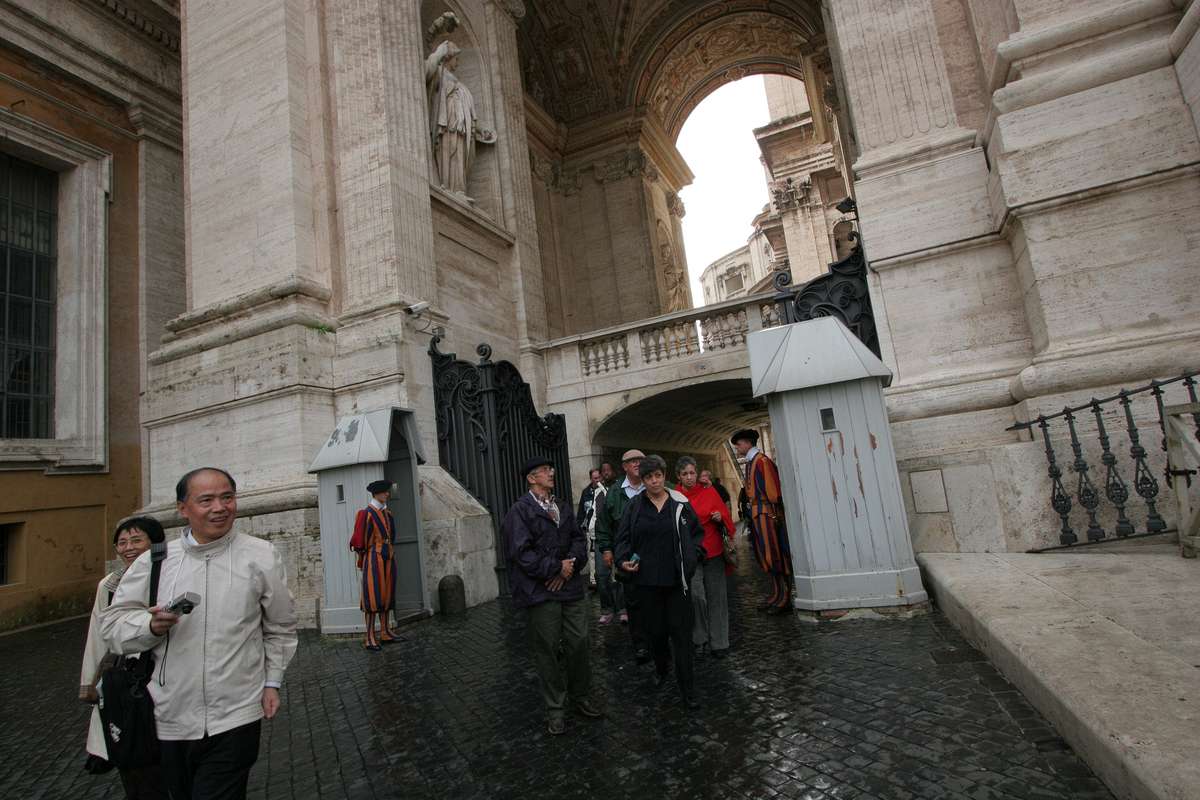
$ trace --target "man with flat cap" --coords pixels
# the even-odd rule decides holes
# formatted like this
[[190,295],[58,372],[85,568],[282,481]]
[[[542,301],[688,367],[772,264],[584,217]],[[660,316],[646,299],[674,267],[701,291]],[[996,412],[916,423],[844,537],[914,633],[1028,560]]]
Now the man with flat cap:
[[753,551],[758,564],[771,581],[772,591],[768,599],[758,607],[771,615],[791,610],[793,577],[790,549],[785,523],[778,469],[773,461],[757,448],[759,436],[756,430],[744,429],[733,434],[731,441],[739,457],[745,459],[745,492],[749,508],[748,527]]
[[[388,644],[399,640],[389,627],[389,616],[394,608],[394,584],[395,578],[394,547],[396,534],[394,518],[387,507],[391,491],[391,481],[377,479],[366,486],[371,499],[366,507],[358,511],[350,546],[358,555],[357,561],[362,573],[361,608],[365,616],[366,638],[365,649],[375,652],[381,651],[381,644]],[[378,615],[381,631],[377,637],[375,630],[375,620]]]
[[[646,489],[639,472],[640,465],[645,456],[641,450],[629,449],[622,456],[622,466],[625,476],[621,483],[611,488],[606,497],[604,507],[597,513],[595,547],[602,555],[605,564],[612,569],[614,545],[622,517],[631,500]],[[640,618],[638,592],[632,591],[622,591],[621,598],[626,606],[620,617],[622,622],[628,622],[636,661],[642,665],[650,661],[649,642]],[[620,578],[624,573],[617,569],[616,574]]]
[[556,736],[565,732],[564,716],[568,706],[584,717],[602,716],[589,700],[590,670],[586,588],[580,571],[587,559],[586,537],[577,525],[570,505],[554,498],[554,468],[548,458],[534,457],[525,463],[520,478],[529,490],[511,506],[501,525],[513,603],[516,608],[527,608],[530,646],[547,714],[548,733]]

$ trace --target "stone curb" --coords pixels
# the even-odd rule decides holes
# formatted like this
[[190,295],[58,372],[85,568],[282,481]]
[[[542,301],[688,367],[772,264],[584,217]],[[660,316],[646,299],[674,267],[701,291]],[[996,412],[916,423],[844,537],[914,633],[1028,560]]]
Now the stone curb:
[[917,555],[926,585],[947,618],[1040,711],[1118,798],[1138,800],[1193,800],[1200,797],[1200,761],[1194,757],[1194,740],[1200,724],[1189,707],[1194,699],[1197,670],[1113,621],[993,554],[922,554]]

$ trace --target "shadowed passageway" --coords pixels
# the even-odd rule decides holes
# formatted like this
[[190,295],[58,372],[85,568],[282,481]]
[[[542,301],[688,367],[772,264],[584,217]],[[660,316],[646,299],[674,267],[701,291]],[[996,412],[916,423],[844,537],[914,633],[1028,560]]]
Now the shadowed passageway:
[[[733,650],[726,660],[701,659],[696,684],[707,708],[685,714],[672,681],[657,693],[648,668],[631,664],[626,633],[619,625],[593,630],[593,669],[603,721],[569,717],[566,736],[547,737],[520,618],[501,601],[483,605],[459,620],[437,618],[405,628],[406,641],[377,654],[365,652],[358,641],[305,634],[284,686],[284,711],[264,729],[261,757],[251,779],[251,798],[503,798],[507,797],[868,798],[1111,798],[1108,793],[1029,704],[936,613],[908,622],[845,622],[820,628],[754,612],[758,579],[744,572],[733,579]],[[75,621],[0,638],[0,693],[0,798],[120,798],[117,775],[90,777],[81,772],[87,712],[74,698],[85,624]]]

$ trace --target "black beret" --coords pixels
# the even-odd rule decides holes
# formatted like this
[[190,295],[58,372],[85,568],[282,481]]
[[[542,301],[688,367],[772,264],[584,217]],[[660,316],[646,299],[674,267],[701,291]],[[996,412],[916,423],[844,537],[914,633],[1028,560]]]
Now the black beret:
[[390,492],[392,488],[392,482],[387,480],[376,480],[367,485],[367,491],[372,495],[384,492]]
[[736,442],[743,439],[751,442],[752,446],[757,446],[759,438],[758,432],[752,429],[743,429],[734,433],[730,439],[731,444],[736,444]]
[[521,478],[524,479],[531,473],[540,467],[546,465],[553,466],[553,462],[547,457],[542,457],[536,456],[527,460],[524,465],[521,474]]

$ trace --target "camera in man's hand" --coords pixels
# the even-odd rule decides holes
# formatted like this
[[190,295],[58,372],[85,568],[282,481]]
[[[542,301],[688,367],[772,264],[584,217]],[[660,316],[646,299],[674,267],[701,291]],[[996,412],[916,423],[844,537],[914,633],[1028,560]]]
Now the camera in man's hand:
[[201,601],[201,597],[197,594],[193,592],[185,592],[175,598],[162,609],[167,612],[179,615],[185,615],[190,614]]

